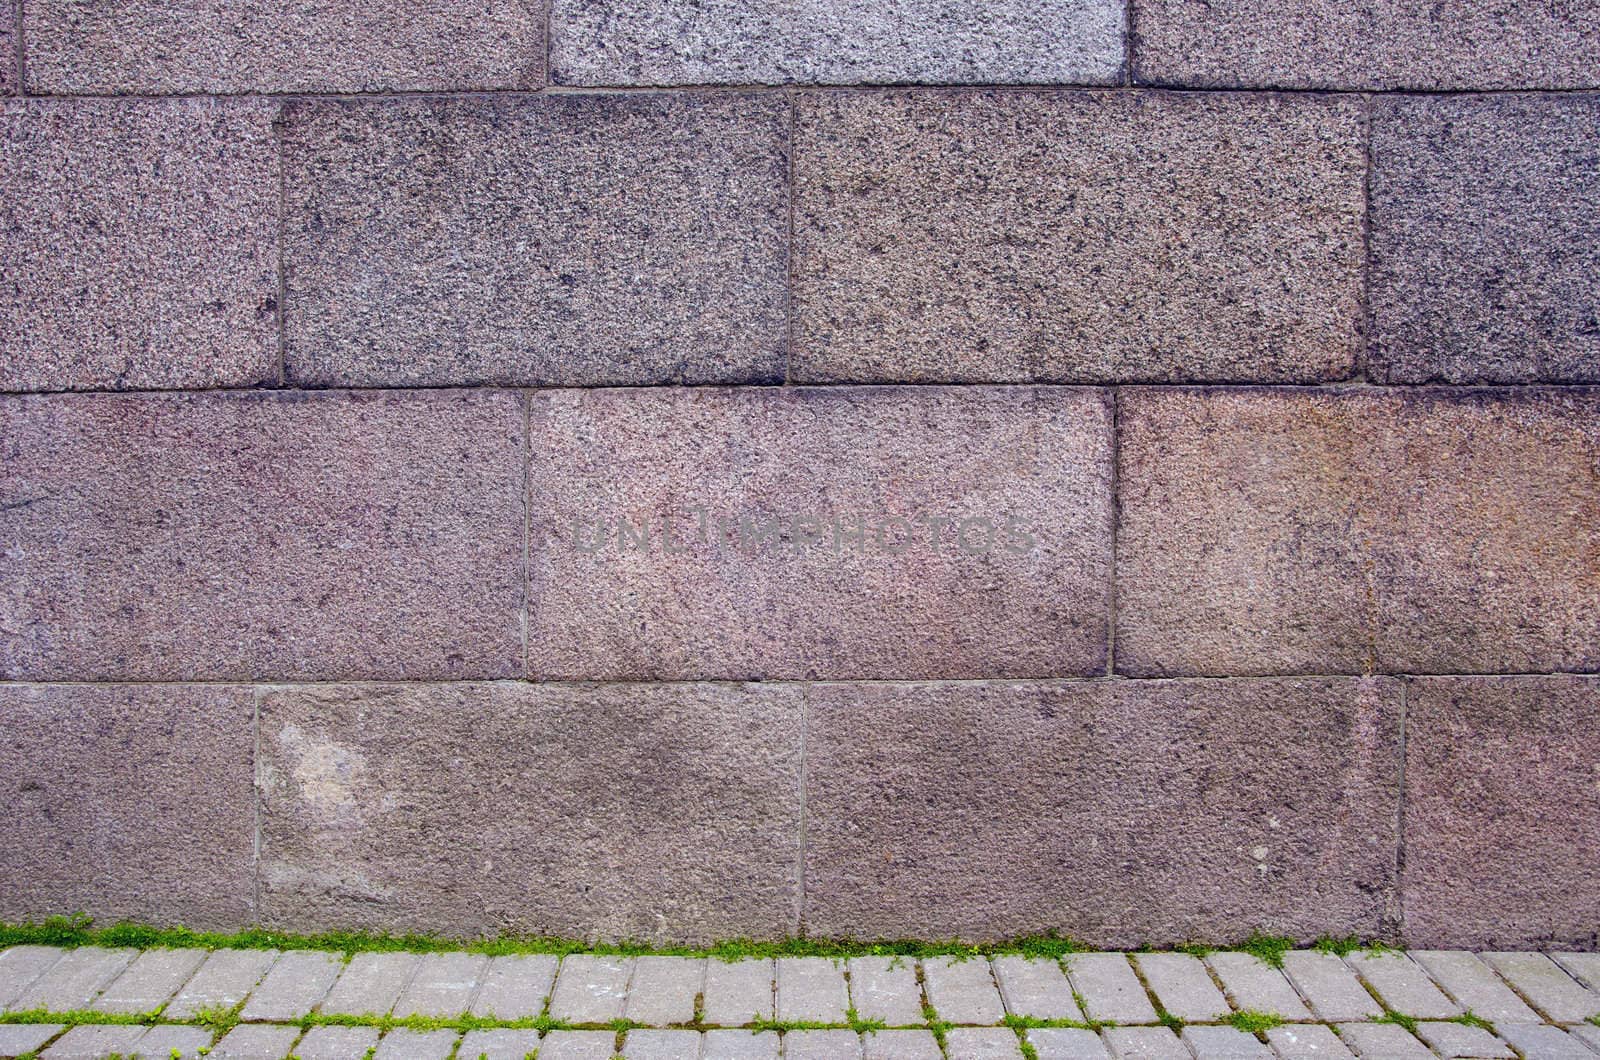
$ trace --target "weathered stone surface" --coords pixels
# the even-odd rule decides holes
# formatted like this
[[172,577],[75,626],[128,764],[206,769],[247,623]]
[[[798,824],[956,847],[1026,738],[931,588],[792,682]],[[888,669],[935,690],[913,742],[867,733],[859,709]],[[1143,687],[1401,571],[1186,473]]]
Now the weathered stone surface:
[[1600,666],[1600,526],[1600,481],[1591,472],[1600,456],[1600,394],[1587,390],[1173,390],[1125,392],[1120,403],[1117,671],[1137,676],[1364,671],[1423,673],[1585,670]]
[[1129,1023],[1155,1023],[1157,1015],[1143,987],[1123,953],[1088,953],[1072,955],[1065,963],[1074,989],[1081,998],[1086,1017],[1092,1020]]
[[949,1054],[967,1060],[1024,1060],[1016,1034],[1008,1028],[992,1027],[963,1027],[950,1030],[947,1034]]
[[907,1026],[924,1022],[921,988],[918,984],[915,965],[910,958],[863,956],[849,958],[848,965],[850,1001],[860,1018],[867,1021],[880,1020],[890,1026]]
[[1035,1049],[1039,1060],[1111,1060],[1111,1055],[1102,1041],[1093,1031],[1077,1028],[1031,1028],[1025,1033],[1029,1042]]
[[786,336],[788,106],[774,95],[649,95],[296,102],[285,110],[287,375],[297,383],[368,386],[479,383],[560,385],[771,382],[783,379]]
[[241,1011],[242,1018],[249,1021],[282,1021],[297,1020],[311,1011],[322,999],[344,970],[344,965],[338,954],[311,950],[291,950],[283,954],[252,993]]
[[1548,1019],[1555,1022],[1573,1023],[1600,1016],[1600,992],[1590,991],[1575,981],[1545,954],[1536,952],[1488,952],[1481,955],[1483,960],[1492,967]]
[[1111,528],[1110,403],[1099,391],[1047,388],[750,388],[735,390],[554,391],[533,396],[531,477],[530,671],[540,678],[864,678],[1024,676],[1101,673],[1105,664]]
[[421,958],[419,954],[402,952],[367,952],[354,955],[318,1007],[321,1012],[332,1015],[383,1016],[388,1014],[414,974]]
[[1451,1022],[1423,1022],[1418,1024],[1417,1034],[1442,1056],[1456,1058],[1504,1058],[1514,1060],[1516,1054],[1506,1045],[1481,1027],[1464,1025]]
[[1291,983],[1282,971],[1248,953],[1223,951],[1207,955],[1206,962],[1217,975],[1228,995],[1239,1010],[1263,1013],[1294,1021],[1309,1021],[1312,1016]]
[[1103,1037],[1113,1055],[1120,1060],[1188,1060],[1193,1055],[1173,1031],[1166,1027],[1112,1027],[1105,1030]]
[[1594,850],[1600,846],[1600,794],[1594,764],[1600,761],[1600,732],[1593,723],[1600,706],[1600,679],[1575,677],[1467,677],[1414,679],[1407,691],[1405,915],[1407,940],[1416,945],[1485,945],[1547,948],[1600,945],[1600,894],[1594,886]]
[[120,94],[423,91],[535,88],[542,84],[545,64],[545,3],[541,0],[413,0],[403,4],[319,4],[282,0],[245,5],[204,0],[28,0],[24,12],[30,92]]
[[1226,997],[1216,987],[1202,962],[1195,956],[1178,953],[1140,953],[1133,957],[1147,988],[1166,1012],[1186,1022],[1215,1022],[1231,1012]]
[[20,62],[19,41],[16,29],[16,21],[19,5],[9,5],[0,10],[0,96],[16,94],[19,84],[19,68]]
[[1197,1060],[1272,1060],[1273,1054],[1253,1036],[1232,1027],[1212,1026],[1185,1026],[1182,1032],[1182,1040],[1192,1051]]
[[642,956],[637,959],[627,998],[625,1017],[631,1022],[656,1027],[690,1023],[694,1020],[696,998],[701,992],[704,983],[706,960],[661,956]]
[[437,1018],[450,1018],[466,1013],[489,966],[489,958],[483,955],[466,953],[438,953],[423,955],[415,972],[394,1005],[393,1014],[400,1017],[415,1015]]
[[987,960],[962,959],[954,957],[931,957],[922,961],[924,988],[928,1002],[944,1022],[968,1024],[992,1024],[1001,1022],[1005,1014],[1003,1002]]
[[196,973],[178,992],[162,1011],[167,1018],[184,1020],[191,1019],[206,1009],[227,1010],[239,1004],[266,974],[279,955],[275,950],[219,950],[212,953]]
[[713,1030],[705,1033],[702,1051],[702,1060],[779,1060],[780,1038],[776,1032],[766,1031],[755,1033],[745,1030]]
[[19,922],[79,909],[109,922],[121,918],[215,929],[240,928],[251,922],[254,795],[252,785],[252,698],[248,689],[218,685],[188,686],[0,685],[0,845],[0,918]]
[[134,949],[86,946],[66,951],[60,959],[22,991],[9,1005],[9,1010],[15,1012],[44,1009],[54,1012],[67,1012],[85,1008],[108,985],[119,976],[136,955]]
[[1267,1038],[1279,1056],[1285,1060],[1354,1060],[1355,1055],[1334,1033],[1329,1027],[1318,1024],[1293,1024],[1272,1028],[1267,1031]]
[[[1309,950],[1294,950],[1283,954],[1283,971],[1311,1008],[1317,1018],[1330,1022],[1344,1022],[1366,1020],[1382,1015],[1383,1010],[1348,965],[1335,954]],[[1479,1012],[1487,1018],[1496,1018]]]
[[524,1060],[539,1047],[539,1033],[533,1030],[480,1030],[466,1033],[456,1054],[467,1060]]
[[1466,1008],[1478,1016],[1497,1024],[1504,1022],[1538,1022],[1539,1018],[1497,975],[1472,953],[1463,951],[1444,951],[1410,950],[1409,955],[1427,970],[1431,977]]
[[0,399],[0,429],[7,472],[0,486],[0,627],[16,632],[0,640],[0,674],[17,679],[451,678],[519,676],[522,623],[524,408],[515,394],[475,391],[370,394],[59,395]]
[[0,954],[0,1011],[6,1010],[17,997],[61,959],[65,952],[58,947],[39,945],[24,945],[9,948]]
[[785,1022],[798,1021],[836,1023],[844,1023],[849,1005],[843,962],[821,957],[795,957],[776,960],[775,1005],[777,1020]]
[[1360,106],[1332,98],[1132,93],[984,93],[811,94],[800,98],[796,128],[794,378],[801,381],[1306,382],[1345,378],[1353,371],[1360,340],[1365,151]]
[[616,85],[939,83],[1110,84],[1119,82],[1123,66],[1123,4],[1115,0],[1065,0],[1041,5],[1022,0],[844,0],[713,0],[709,3],[682,4],[664,0],[556,0],[552,7],[551,78],[559,84]]
[[1593,178],[1600,146],[1600,98],[1583,95],[1527,96],[1493,95],[1466,97],[1405,97],[1379,102],[1374,115],[1371,232],[1372,374],[1388,382],[1600,382],[1600,183]]
[[270,125],[276,108],[261,103],[207,100],[77,101],[16,100],[0,106],[0,391],[248,386],[276,380],[278,372],[278,154]]
[[859,1037],[855,1033],[845,1030],[797,1030],[786,1032],[783,1036],[783,1060],[861,1060],[862,1055]]
[[774,1016],[774,965],[771,959],[748,959],[730,962],[712,959],[707,964],[702,1010],[704,1023],[736,1026],[759,1020],[771,1020]]
[[1422,1019],[1446,1020],[1463,1014],[1464,1009],[1444,994],[1432,981],[1426,972],[1404,953],[1385,951],[1359,951],[1347,957],[1346,961],[1371,987],[1389,1010]]
[[404,1028],[397,1028],[385,1034],[372,1060],[446,1060],[454,1053],[459,1034],[452,1030],[421,1031]]
[[944,1055],[932,1033],[926,1030],[893,1029],[867,1033],[862,1036],[861,1043],[863,1060],[943,1060]]
[[577,953],[564,958],[550,1001],[550,1014],[554,1019],[577,1023],[606,1023],[622,1018],[628,987],[636,960],[629,958]]
[[141,1014],[153,1011],[168,1001],[193,974],[207,955],[205,950],[155,949],[140,954],[126,970],[96,999],[91,1007],[102,1012],[129,1014]]
[[1054,930],[1101,945],[1134,945],[1225,937],[1255,928],[1306,939],[1327,932],[1379,934],[1395,874],[1399,701],[1397,684],[1384,680],[1306,679],[1232,681],[813,685],[808,706],[806,924],[817,935],[983,939]]
[[71,1029],[49,1048],[45,1055],[45,1060],[102,1060],[109,1057],[118,1058],[128,1055],[134,1045],[145,1033],[145,1027],[134,1025],[81,1025]]
[[210,1060],[279,1060],[287,1055],[301,1033],[299,1027],[244,1024],[236,1027],[225,1035],[208,1056]]
[[535,1018],[541,1014],[557,973],[559,960],[556,956],[547,954],[497,956],[493,959],[473,999],[470,1011],[472,1015],[495,1018],[507,1021]]
[[994,974],[1009,1013],[1026,1018],[1050,1020],[1083,1020],[1083,1015],[1073,996],[1071,985],[1056,960],[1029,958],[1017,955],[1003,955],[992,958]]
[[[312,1027],[295,1047],[294,1055],[302,1060],[348,1060],[353,1057],[366,1057],[370,1051],[377,1047],[380,1033],[377,1027],[364,1027],[328,1025]],[[523,1054],[518,1054],[518,1060],[523,1060]],[[478,1054],[469,1054],[476,1059]]]
[[1600,9],[1585,0],[1548,3],[1485,3],[1478,0],[1387,0],[1373,4],[1351,4],[1334,0],[1132,0],[1134,83],[1195,87],[1401,89],[1580,88],[1600,86]]
[[1434,1060],[1434,1054],[1402,1027],[1394,1024],[1344,1023],[1337,1026],[1338,1033],[1345,1045],[1365,1060]]
[[260,696],[261,912],[264,921],[283,928],[344,926],[471,935],[509,933],[682,941],[781,936],[793,930],[798,900],[800,690],[746,685],[582,686],[454,683],[268,688]]
[[1541,1060],[1591,1060],[1592,1051],[1585,1046],[1582,1041],[1553,1026],[1533,1024],[1508,1024],[1499,1029],[1504,1038],[1519,1049],[1527,1057],[1537,1057]]
[[13,1024],[0,1026],[0,1056],[15,1057],[27,1055],[37,1051],[47,1042],[63,1031],[65,1024]]
[[625,1060],[700,1060],[700,1034],[692,1030],[633,1029],[628,1032],[622,1054]]
[[609,1031],[568,1031],[558,1030],[550,1033],[544,1038],[538,1051],[539,1060],[613,1060],[615,1055],[614,1042],[615,1034]]

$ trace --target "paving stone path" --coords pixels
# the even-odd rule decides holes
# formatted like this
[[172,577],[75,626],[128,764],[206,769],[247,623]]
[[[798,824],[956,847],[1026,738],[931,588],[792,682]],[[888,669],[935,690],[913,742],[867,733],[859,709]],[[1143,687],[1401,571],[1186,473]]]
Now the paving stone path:
[[1434,951],[1289,952],[1279,968],[1241,952],[1073,954],[1062,959],[861,957],[722,960],[659,956],[360,953],[350,957],[315,951],[179,950],[21,945],[0,952],[0,1058],[209,1057],[236,1060],[478,1060],[611,1060],[940,1060],[1035,1057],[1039,1060],[1166,1060],[1499,1058],[1590,1060],[1600,1056],[1600,954]]

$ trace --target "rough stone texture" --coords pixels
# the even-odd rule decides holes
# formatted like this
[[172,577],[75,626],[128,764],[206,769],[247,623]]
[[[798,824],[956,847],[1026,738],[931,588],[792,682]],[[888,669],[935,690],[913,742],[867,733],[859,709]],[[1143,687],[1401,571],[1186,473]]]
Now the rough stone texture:
[[1137,945],[1225,937],[1253,928],[1308,939],[1326,932],[1380,934],[1395,874],[1399,688],[1387,680],[1301,679],[1240,681],[1001,683],[812,686],[808,707],[806,924],[814,934],[862,937],[997,938],[1054,930],[1100,945]]
[[15,633],[0,640],[0,674],[21,679],[449,678],[518,676],[522,627],[524,409],[518,395],[480,390],[370,394],[62,395],[0,399],[0,448],[8,468],[0,489],[0,627]]
[[1463,1014],[1464,1009],[1445,995],[1431,980],[1425,971],[1404,954],[1386,951],[1362,951],[1350,955],[1346,961],[1373,989],[1389,1010],[1421,1019],[1446,1020]]
[[1311,950],[1297,950],[1284,953],[1282,969],[1319,1019],[1330,1022],[1360,1021],[1380,1016],[1383,1010],[1349,967],[1337,955]]
[[1553,1022],[1576,1022],[1600,1015],[1600,993],[1587,990],[1574,980],[1545,954],[1533,952],[1486,952],[1481,958],[1506,979],[1515,990]]
[[1308,1021],[1313,1017],[1283,972],[1246,952],[1218,952],[1208,955],[1206,962],[1216,974],[1233,1003],[1239,1010],[1264,1013],[1295,1021]]
[[1089,953],[1072,955],[1065,963],[1075,991],[1081,998],[1085,1014],[1090,1020],[1129,1023],[1155,1023],[1157,1015],[1143,986],[1128,963],[1126,956],[1120,953]]
[[194,973],[207,955],[203,950],[157,950],[144,951],[91,1005],[95,1010],[110,1013],[137,1014],[148,1013],[163,1005]]
[[213,0],[27,0],[23,25],[27,35],[29,91],[50,94],[120,94],[427,91],[536,88],[542,84],[545,64],[545,3],[541,0],[412,0],[403,4],[358,3],[333,5],[287,0],[242,4]]
[[279,955],[275,950],[219,950],[212,953],[196,973],[178,992],[163,1010],[163,1015],[171,1019],[188,1020],[207,1009],[228,1010],[239,1004],[266,974]]
[[931,957],[922,961],[924,988],[929,1003],[944,1022],[968,1024],[992,1024],[1001,1022],[1005,1014],[1004,1006],[987,960],[950,957]]
[[77,101],[20,100],[0,103],[0,327],[0,391],[248,386],[276,380],[278,351],[278,154],[271,127],[274,108],[260,103],[207,100]]
[[814,1022],[843,1023],[846,1017],[849,1001],[842,962],[820,957],[780,958],[776,961],[775,1000],[776,1019],[783,1022]]
[[339,955],[323,951],[295,950],[283,954],[252,993],[241,1011],[242,1019],[252,1021],[283,1021],[299,1019],[317,1005],[339,977],[345,967]]
[[1600,382],[1600,182],[1594,179],[1600,150],[1600,97],[1569,95],[1526,97],[1412,97],[1380,101],[1374,114],[1371,230],[1373,339],[1369,364],[1374,377],[1392,382]]
[[905,1026],[924,1022],[921,990],[918,983],[914,962],[906,957],[851,957],[848,962],[849,991],[852,1006],[864,1021],[881,1020],[889,1026]]
[[261,910],[263,921],[282,928],[356,927],[469,935],[521,934],[692,942],[735,937],[778,937],[792,932],[797,911],[800,691],[796,688],[727,685],[583,686],[454,683],[270,688],[260,696]]
[[1362,5],[1326,0],[1132,0],[1134,83],[1195,87],[1393,89],[1583,88],[1600,86],[1600,9],[1589,0],[1556,0],[1546,3],[1492,3],[1481,0],[1386,0]]
[[1203,963],[1195,956],[1175,953],[1140,953],[1133,958],[1148,989],[1166,1012],[1186,1022],[1211,1022],[1219,1020],[1231,1012],[1226,999],[1213,982]]
[[216,929],[238,929],[251,922],[253,883],[252,697],[248,689],[224,686],[0,685],[0,852],[0,918],[10,921],[35,920],[67,910],[85,911],[106,922],[124,919]]
[[1119,82],[1123,67],[1123,4],[1118,0],[1062,0],[1043,5],[1021,0],[798,0],[719,0],[691,5],[664,0],[555,0],[552,10],[551,79],[559,84],[614,85],[942,83],[1111,84]]
[[703,1019],[706,1023],[736,1026],[757,1020],[771,1020],[774,1016],[774,965],[769,958],[731,962],[708,960],[702,1005]]
[[1133,676],[1366,671],[1424,673],[1582,670],[1600,667],[1600,521],[1600,481],[1592,472],[1600,454],[1600,396],[1589,390],[1170,390],[1127,391],[1120,398],[1117,669]]
[[1600,678],[1560,677],[1417,678],[1407,688],[1407,714],[1404,901],[1407,940],[1416,945],[1483,945],[1549,948],[1600,946],[1600,894],[1594,886],[1594,850],[1600,847],[1600,797],[1595,763],[1600,761],[1600,731],[1593,722],[1600,707]]
[[1226,381],[1307,382],[1344,378],[1352,372],[1360,344],[1365,151],[1360,105],[1332,98],[1114,93],[813,94],[800,98],[796,128],[794,378],[804,381]]
[[1409,955],[1422,966],[1437,983],[1466,1008],[1478,1016],[1497,1024],[1504,1022],[1538,1022],[1539,1018],[1497,975],[1471,952],[1410,950]]
[[780,382],[786,341],[788,106],[778,97],[749,95],[566,95],[547,97],[302,102],[285,110],[287,374],[296,383],[367,386],[481,383],[556,385]]
[[1083,1020],[1083,1015],[1072,995],[1072,988],[1058,962],[1050,959],[1035,959],[1014,955],[995,956],[992,961],[995,977],[1009,1013],[1026,1018],[1052,1020],[1058,1019]]
[[1047,676],[1104,672],[1111,532],[1110,403],[1099,391],[1050,388],[906,388],[554,391],[533,396],[531,482],[530,672],[539,678],[859,678]]
[[403,1017],[415,1015],[437,1018],[450,1018],[466,1013],[489,964],[489,958],[480,954],[460,953],[425,954],[393,1007],[394,1016]]
[[503,1020],[533,1019],[540,1015],[555,979],[560,959],[552,955],[538,954],[534,955],[504,955],[493,959],[473,999],[470,1011],[472,1015],[497,1018]]
[[655,1027],[690,1023],[694,1019],[696,998],[703,988],[706,960],[657,956],[642,956],[637,959],[629,989],[624,1015],[629,1021]]
[[17,93],[19,82],[19,40],[16,30],[17,4],[0,6],[0,97]]

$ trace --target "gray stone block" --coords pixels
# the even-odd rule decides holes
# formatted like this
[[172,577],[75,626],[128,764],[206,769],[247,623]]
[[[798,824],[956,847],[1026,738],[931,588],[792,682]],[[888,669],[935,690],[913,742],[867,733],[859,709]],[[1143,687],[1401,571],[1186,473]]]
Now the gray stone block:
[[922,960],[924,989],[929,1003],[942,1021],[961,1024],[997,1024],[1005,1017],[1005,1009],[988,962],[982,958],[932,957]]
[[551,1031],[543,1040],[538,1051],[539,1060],[611,1060],[615,1055],[614,1043],[616,1035],[610,1031],[559,1031]]
[[1361,108],[1352,100],[1234,94],[982,92],[965,93],[809,94],[799,99],[795,137],[795,282],[793,379],[808,382],[1319,382],[1351,375],[1361,341],[1365,151]]
[[1187,1026],[1182,1029],[1181,1039],[1192,1051],[1197,1060],[1272,1060],[1273,1053],[1253,1036],[1232,1027],[1218,1026]]
[[1192,1054],[1171,1029],[1164,1027],[1110,1027],[1103,1032],[1103,1038],[1113,1056],[1121,1060],[1192,1060]]
[[0,391],[248,386],[276,381],[278,369],[278,153],[272,131],[273,105],[211,100],[77,101],[20,100],[0,103],[0,196],[6,212],[0,242]]
[[1207,955],[1206,962],[1217,975],[1235,1007],[1240,1010],[1263,1013],[1291,1021],[1310,1021],[1312,1015],[1283,972],[1248,953],[1223,951]]
[[1542,1060],[1592,1060],[1593,1054],[1580,1039],[1576,1038],[1557,1027],[1537,1024],[1509,1024],[1500,1029],[1501,1035],[1527,1057]]
[[421,958],[418,954],[401,952],[366,952],[353,955],[342,973],[318,1005],[318,1011],[325,1014],[359,1016],[387,1016],[416,971]]
[[542,86],[546,52],[544,0],[418,0],[392,5],[372,3],[328,5],[281,2],[245,5],[188,0],[28,0],[23,23],[27,35],[29,91],[52,94],[149,94],[430,91],[535,88]]
[[[358,1057],[365,1057],[369,1051],[377,1047],[380,1033],[377,1027],[363,1027],[329,1025],[312,1027],[295,1047],[295,1056],[302,1060],[351,1060]],[[476,1054],[463,1054],[477,1060]],[[525,1060],[520,1053],[514,1060]]]
[[[778,958],[775,963],[775,1017],[781,1022],[845,1023],[849,1002],[842,961],[818,957]],[[787,1056],[789,1043],[786,1037],[785,1051]]]
[[1026,1018],[1050,1020],[1082,1020],[1083,1015],[1072,995],[1072,987],[1057,960],[1037,959],[1014,955],[1003,955],[992,958],[992,967],[1008,1013]]
[[1283,970],[1318,1018],[1330,1022],[1354,1022],[1381,1016],[1383,1010],[1348,965],[1336,955],[1312,950],[1295,950],[1283,954]]
[[8,685],[0,688],[0,800],[8,809],[0,820],[0,877],[8,882],[0,897],[0,915],[9,920],[37,919],[66,909],[86,911],[105,920],[128,918],[206,928],[240,928],[250,921],[253,885],[252,697],[248,689],[227,686],[71,685]]
[[1267,1030],[1268,1041],[1282,1060],[1354,1060],[1354,1055],[1329,1027],[1318,1024],[1291,1024]]
[[[195,1026],[175,1025],[157,1025],[149,1028],[134,1045],[136,1056],[150,1060],[196,1060],[209,1054],[214,1036],[209,1029]],[[302,1051],[297,1049],[298,1060],[316,1060]],[[342,1057],[323,1060],[346,1060]]]
[[628,1031],[621,1054],[627,1060],[700,1060],[701,1034],[690,1030],[635,1029]]
[[707,964],[702,1007],[702,1016],[705,1023],[713,1025],[738,1026],[757,1020],[774,1019],[775,970],[771,959],[749,959],[732,962],[710,959]]
[[780,1038],[779,1033],[769,1031],[754,1033],[744,1030],[711,1030],[706,1033],[703,1042],[702,1060],[779,1060]]
[[125,1014],[139,1014],[151,1012],[165,1003],[189,980],[207,956],[205,950],[155,949],[141,953],[132,963],[95,1001],[92,1007],[97,1011]]
[[453,1055],[460,1036],[457,1032],[449,1030],[421,1031],[405,1028],[398,1028],[388,1032],[380,1042],[372,1060],[446,1060]]
[[532,1030],[518,1030],[498,1029],[471,1031],[465,1035],[456,1053],[460,1060],[526,1060],[527,1056],[537,1050],[539,1043],[539,1033]]
[[1574,1023],[1600,1015],[1600,992],[1588,990],[1542,953],[1496,951],[1481,954],[1482,959],[1503,977],[1521,995],[1553,1022]]
[[1575,979],[1588,989],[1600,992],[1600,953],[1592,952],[1583,952],[1561,953],[1549,953],[1550,958]]
[[164,1016],[174,1019],[192,1019],[205,1010],[228,1010],[241,1002],[266,974],[279,955],[276,950],[218,950],[209,955],[193,977],[179,989],[163,1011]]
[[1099,1036],[1092,1031],[1078,1028],[1030,1028],[1026,1033],[1027,1040],[1035,1049],[1039,1060],[1111,1060],[1111,1055]]
[[337,954],[320,951],[292,950],[282,954],[252,993],[241,1011],[241,1017],[248,1021],[282,1021],[297,1020],[312,1011],[328,992],[346,967]]
[[483,383],[548,385],[775,382],[783,379],[786,342],[788,194],[788,106],[774,96],[653,94],[303,102],[287,106],[284,121],[286,191],[286,372],[292,381],[317,385],[390,386]]
[[472,1015],[510,1021],[535,1018],[540,1015],[549,996],[558,970],[559,959],[552,955],[506,955],[495,957],[485,972],[470,1009]]
[[1402,1027],[1397,1025],[1352,1022],[1337,1025],[1337,1030],[1344,1043],[1364,1060],[1434,1060],[1434,1054]]
[[415,1015],[439,1018],[455,1017],[467,1012],[479,985],[489,965],[489,957],[480,954],[464,953],[435,953],[422,956],[413,975],[394,1004],[393,1014],[400,1017]]
[[145,1027],[134,1025],[80,1025],[71,1029],[44,1052],[42,1060],[103,1060],[108,1057],[120,1057],[130,1054],[135,1044],[145,1033]]
[[1186,1022],[1214,1022],[1231,1013],[1227,1000],[1212,980],[1203,963],[1196,957],[1180,953],[1138,953],[1133,958],[1149,992],[1166,1012]]
[[753,0],[723,0],[685,5],[664,0],[640,3],[615,0],[556,0],[552,7],[551,76],[556,83],[576,85],[620,85],[940,83],[1110,84],[1119,82],[1123,65],[1123,5],[1115,0],[1069,0],[1041,5],[1019,0],[937,2],[933,0]]
[[542,679],[945,678],[1103,673],[1106,656],[1111,528],[1110,406],[1100,391],[1056,388],[832,388],[558,390],[534,395],[529,511],[532,519],[530,671]]
[[1230,681],[907,684],[817,684],[809,692],[807,743],[807,929],[824,936],[996,939],[1055,930],[1099,945],[1156,945],[1237,934],[1245,924],[1296,937],[1380,932],[1395,877],[1399,760],[1399,685],[1386,680],[1316,678]]
[[1141,1024],[1156,1023],[1157,1015],[1144,988],[1123,953],[1087,953],[1071,955],[1064,961],[1075,992],[1080,998],[1087,1018],[1094,1021]]
[[35,1053],[66,1028],[64,1024],[10,1024],[0,1026],[0,1057],[14,1058]]
[[1577,96],[1494,96],[1384,99],[1374,114],[1371,230],[1372,375],[1392,383],[1600,382],[1600,195],[1592,162],[1600,146],[1600,98]]
[[862,1020],[881,1020],[890,1027],[923,1024],[922,993],[917,980],[915,961],[909,957],[884,957],[864,956],[850,958],[847,965],[851,1003]]
[[1433,979],[1466,1008],[1478,1016],[1497,1024],[1504,1022],[1539,1022],[1540,1018],[1486,965],[1473,954],[1465,951],[1443,951],[1409,950],[1408,955],[1425,969]]
[[706,960],[657,956],[641,956],[636,961],[625,1008],[625,1019],[654,1027],[691,1023],[695,1017],[695,1004],[704,984]]
[[993,1027],[959,1027],[949,1031],[946,1036],[948,1056],[965,1060],[1022,1060],[1023,1056],[1016,1033],[1009,1028]]
[[564,957],[550,1000],[549,1013],[553,1019],[571,1023],[608,1023],[622,1018],[628,989],[635,962],[633,958],[609,957],[578,953]]
[[0,1011],[7,1010],[15,999],[62,958],[65,951],[54,946],[34,945],[13,946],[0,954]]
[[208,1055],[208,1060],[283,1060],[289,1053],[301,1032],[298,1027],[257,1024],[239,1025],[228,1032]]
[[855,1033],[847,1030],[801,1030],[785,1032],[783,1036],[783,1060],[859,1060],[862,1056],[860,1040]]
[[[1591,852],[1600,844],[1600,789],[1595,786],[1594,762],[1600,761],[1600,732],[1592,722],[1600,705],[1600,679],[1581,677],[1466,677],[1414,679],[1407,691],[1405,912],[1407,940],[1417,945],[1479,945],[1536,948],[1595,945],[1600,906]],[[1539,517],[1524,509],[1515,518],[1526,525]]]
[[861,1040],[863,1060],[943,1060],[943,1055],[934,1036],[930,1031],[922,1030],[891,1029],[863,1034]]
[[1444,994],[1432,981],[1424,970],[1404,954],[1386,951],[1359,951],[1346,957],[1346,961],[1373,989],[1389,1010],[1420,1019],[1442,1020],[1462,1015],[1465,1009]]
[[1453,1058],[1510,1058],[1514,1060],[1516,1055],[1509,1046],[1481,1027],[1464,1025],[1451,1022],[1420,1022],[1418,1026],[1418,1035],[1441,1056]]

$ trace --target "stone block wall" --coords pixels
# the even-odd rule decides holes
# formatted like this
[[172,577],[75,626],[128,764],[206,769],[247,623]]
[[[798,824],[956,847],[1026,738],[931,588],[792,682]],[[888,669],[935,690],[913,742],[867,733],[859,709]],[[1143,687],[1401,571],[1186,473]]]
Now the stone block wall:
[[0,919],[74,912],[203,927],[356,928],[696,941],[793,935],[992,939],[1051,930],[1115,946],[1348,933],[1432,946],[1600,946],[1600,279],[1600,2],[1339,4],[1322,0],[481,0],[238,4],[181,0],[5,0],[0,28]]

